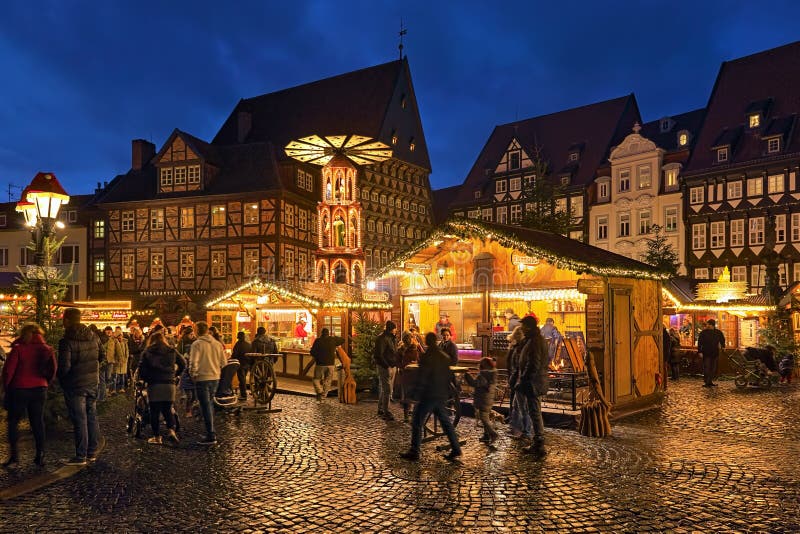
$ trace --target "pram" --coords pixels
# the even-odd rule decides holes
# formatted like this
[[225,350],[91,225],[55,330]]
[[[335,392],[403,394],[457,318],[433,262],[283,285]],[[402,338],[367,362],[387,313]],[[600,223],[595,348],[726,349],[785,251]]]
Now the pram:
[[748,386],[753,386],[767,389],[777,382],[778,378],[777,374],[771,371],[770,366],[767,362],[771,360],[774,364],[774,359],[768,350],[752,347],[748,347],[744,352],[734,351],[728,355],[731,362],[736,369],[737,373],[734,382],[737,388],[744,388]]
[[215,407],[224,412],[231,412],[238,416],[241,411],[241,406],[239,405],[237,393],[233,390],[233,379],[236,375],[240,365],[239,361],[235,359],[231,359],[221,370],[219,384],[212,400]]
[[[150,420],[150,410],[145,381],[138,380],[138,372],[134,377],[134,411],[126,416],[126,429],[129,434],[133,434],[136,439],[142,439],[142,430],[145,425],[149,424]],[[180,432],[180,420],[173,405],[172,411],[175,422],[175,431]]]

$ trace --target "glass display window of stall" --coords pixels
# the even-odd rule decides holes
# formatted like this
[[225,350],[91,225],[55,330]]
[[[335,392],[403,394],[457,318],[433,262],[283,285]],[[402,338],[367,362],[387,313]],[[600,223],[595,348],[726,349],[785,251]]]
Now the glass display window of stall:
[[677,314],[669,316],[668,328],[676,331],[680,339],[680,347],[693,347],[696,343],[695,326],[693,320],[693,316],[690,314]]

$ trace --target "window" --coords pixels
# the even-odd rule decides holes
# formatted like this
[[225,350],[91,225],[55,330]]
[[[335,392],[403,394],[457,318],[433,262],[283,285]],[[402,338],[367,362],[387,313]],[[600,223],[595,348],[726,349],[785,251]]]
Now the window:
[[638,189],[646,189],[650,188],[652,184],[651,175],[651,170],[650,165],[640,165],[638,168]]
[[226,278],[226,251],[211,251],[211,278]]
[[258,203],[246,203],[244,211],[244,225],[253,225],[259,223],[259,207]]
[[153,280],[164,280],[164,253],[151,253],[151,261],[150,278]]
[[253,276],[258,274],[258,248],[245,248],[244,251],[244,276]]
[[426,208],[424,206],[420,205],[419,208],[419,213],[421,214],[425,214],[426,212]]
[[751,286],[756,287],[763,287],[765,284],[765,265],[751,265]]
[[215,205],[211,207],[211,225],[214,227],[220,227],[225,225],[226,221],[226,207],[223,205]]
[[511,206],[511,222],[512,224],[520,222],[521,218],[522,210],[522,206],[518,204]]
[[695,224],[692,228],[692,250],[701,250],[706,248],[706,224]]
[[180,252],[180,279],[189,279],[194,278],[194,252]]
[[0,267],[7,267],[8,265],[9,257],[8,248],[2,247],[4,248],[0,248]]
[[378,202],[379,200],[379,194],[376,192],[372,192],[370,195],[370,200],[373,202]]
[[716,221],[710,223],[710,244],[712,249],[725,248],[725,221]]
[[187,168],[187,179],[189,184],[200,184],[200,165],[192,165]]
[[626,192],[630,190],[630,169],[624,169],[619,171],[619,192]]
[[497,180],[495,183],[496,189],[496,193],[505,193],[507,190],[507,181],[505,180]]
[[578,161],[579,157],[579,153],[577,152],[570,152],[568,156],[568,161],[573,162]]
[[173,168],[160,168],[160,182],[162,187],[167,186],[172,186],[173,180]]
[[134,280],[135,276],[135,254],[131,253],[123,253],[122,256],[122,281],[129,281]]
[[94,220],[94,230],[93,234],[95,239],[103,239],[105,236],[105,220]]
[[372,255],[372,250],[368,248],[365,252],[365,263],[366,267],[368,270],[373,268]]
[[597,219],[597,241],[604,241],[608,239],[608,216],[598,216]]
[[416,203],[412,203],[411,202],[410,207],[412,213],[417,213],[418,211],[418,206]]
[[122,232],[133,232],[134,220],[132,211],[122,211]]
[[481,191],[479,190],[475,191],[474,192],[474,199],[480,199],[481,197]]
[[727,147],[725,147],[717,149],[717,162],[724,162],[728,161],[728,156],[729,156]]
[[574,196],[570,198],[570,203],[571,213],[574,218],[579,219],[583,217],[583,196]]
[[787,268],[787,264],[781,263],[779,266],[778,276],[779,284],[784,287],[788,286]]
[[367,223],[367,228],[368,232],[373,233],[375,232],[375,221],[371,220],[370,219]]
[[780,151],[780,138],[772,138],[768,140],[767,145],[768,153],[776,153]]
[[764,245],[764,217],[757,217],[749,219],[749,245]]
[[724,268],[722,267],[713,267],[712,272],[712,280],[718,280],[721,275],[722,275]]
[[284,214],[284,224],[289,227],[293,227],[295,225],[294,216],[294,212],[295,206],[286,203]]
[[382,222],[378,220],[377,225],[377,233],[379,234],[383,234],[384,232],[384,227]]
[[619,215],[618,223],[619,221],[618,230],[618,237],[626,237],[630,236],[630,213],[625,213]]
[[649,233],[652,224],[651,219],[651,210],[641,210],[639,213],[639,234],[644,235]]
[[755,196],[759,196],[763,195],[763,178],[758,177],[756,178],[751,178],[747,179],[747,195],[750,197]]
[[415,149],[415,143],[413,138],[412,137],[409,143],[409,149],[412,153]]
[[33,265],[34,261],[34,251],[26,247],[20,248],[20,266]]
[[[67,210],[64,214],[65,221],[69,223],[73,223],[77,222],[77,210]],[[5,214],[0,214],[0,226],[5,226]]]
[[704,187],[694,187],[690,189],[690,204],[694,205],[698,204],[702,204],[704,201]]
[[688,143],[688,134],[684,132],[678,134],[678,142],[679,146],[686,146]]
[[471,219],[478,219],[482,216],[481,215],[480,209],[476,209],[472,210],[468,210],[467,213],[467,217]]
[[665,175],[665,181],[664,185],[666,190],[673,190],[678,188],[678,169],[672,168],[674,169],[668,169],[664,171]]
[[93,277],[94,282],[99,283],[103,283],[105,279],[105,262],[103,258],[95,258],[94,262]]
[[565,213],[567,210],[567,199],[565,198],[559,198],[555,200],[555,212],[558,213]]
[[737,199],[742,197],[742,180],[738,180],[733,182],[729,182],[727,185],[727,199]]
[[69,244],[62,245],[54,256],[54,263],[63,265],[67,265],[80,262],[79,251],[79,245]]
[[571,178],[571,176],[569,175],[563,175],[562,177],[561,175],[560,183],[562,186],[566,186],[570,184]]
[[298,209],[298,226],[300,230],[308,230],[308,211],[303,209]]
[[783,174],[777,174],[773,175],[768,175],[768,194],[783,193],[785,188],[785,182]]
[[678,206],[670,206],[665,208],[665,221],[664,228],[666,232],[676,232],[678,228]]
[[510,169],[514,170],[520,168],[520,153],[521,152],[517,151],[516,152],[512,152],[510,153],[509,164]]
[[733,266],[731,270],[731,282],[747,282],[747,274],[745,266]]
[[749,128],[755,128],[759,127],[760,123],[760,115],[758,114],[753,114],[749,116]]
[[730,221],[730,247],[740,247],[744,246],[744,219],[735,219]]
[[709,279],[709,272],[708,268],[698,268],[694,270],[694,278],[700,280],[705,280]]
[[164,229],[164,209],[158,208],[160,209],[152,209],[150,213],[151,221],[151,230],[156,230],[156,231]]
[[786,243],[786,214],[782,214],[775,217],[775,223],[776,243]]
[[403,209],[405,210],[409,210],[410,205],[408,200],[404,200],[403,203]]
[[4,227],[7,226],[7,217],[5,213],[0,213],[0,227]]
[[602,182],[598,184],[598,196],[600,200],[608,200],[609,196],[609,182]]
[[577,231],[571,231],[569,234],[569,238],[578,241],[582,241],[583,239],[583,232],[579,230]]
[[509,181],[509,190],[512,191],[520,191],[521,189],[521,178],[519,177],[514,177],[516,178],[511,178]]
[[308,264],[307,253],[303,252],[298,252],[298,272],[300,279],[304,280],[307,279],[308,269]]
[[175,185],[185,185],[187,176],[187,168],[184,166],[174,168],[174,181]]
[[504,207],[498,207],[497,210],[497,222],[500,224],[507,224],[507,207],[503,206]]
[[793,281],[795,282],[800,281],[800,262],[797,262],[793,264]]
[[800,241],[800,213],[792,213],[791,216],[791,240],[794,242]]
[[493,212],[492,208],[483,208],[481,212],[481,216],[482,220],[486,221],[491,222],[493,218],[493,216],[492,218]]
[[362,190],[361,195],[362,200],[368,201],[370,199],[370,195],[369,191],[365,190]]
[[380,204],[385,205],[387,202],[387,198],[385,194],[381,194],[380,197]]
[[180,207],[180,227],[185,229],[194,227],[194,207]]

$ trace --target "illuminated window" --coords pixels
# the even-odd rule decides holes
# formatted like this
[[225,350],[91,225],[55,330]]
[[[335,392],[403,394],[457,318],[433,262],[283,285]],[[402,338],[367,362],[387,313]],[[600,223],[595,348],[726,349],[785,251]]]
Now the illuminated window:
[[599,216],[596,223],[597,229],[597,241],[604,241],[608,239],[608,216]]
[[507,219],[507,207],[503,206],[497,208],[497,222],[500,224],[507,224],[508,220]]
[[105,236],[105,220],[94,220],[94,238],[99,239],[103,239]]
[[753,114],[749,116],[749,127],[752,128],[756,128],[760,126],[760,115],[758,114]]
[[744,246],[744,219],[735,219],[730,221],[730,247],[740,247]]
[[211,207],[211,225],[214,227],[218,227],[225,226],[226,222],[226,207],[223,205],[215,205]]
[[211,278],[226,278],[226,251],[211,251]]
[[757,178],[751,178],[747,179],[747,195],[750,197],[755,196],[759,196],[763,195],[763,178],[759,177]]
[[652,225],[651,214],[651,210],[641,210],[639,213],[639,234],[642,235],[648,234]]
[[307,210],[302,209],[298,209],[298,226],[300,230],[308,230],[308,214]]
[[678,169],[674,168],[672,169],[668,169],[664,171],[665,175],[665,190],[673,190],[678,188]]
[[561,185],[564,186],[569,185],[571,179],[570,175],[562,175],[560,181]]
[[180,278],[185,279],[190,279],[194,277],[194,252],[180,252]]
[[610,190],[608,182],[600,182],[598,185],[598,194],[599,200],[603,201],[607,201],[609,198],[609,190]]
[[134,211],[123,211],[121,214],[121,227],[123,232],[134,231],[135,227],[135,216]]
[[174,181],[175,185],[185,185],[187,177],[187,168],[184,166],[174,168]]
[[717,162],[723,162],[728,161],[729,157],[728,147],[724,147],[722,148],[717,149]]
[[512,191],[520,191],[521,189],[521,178],[519,177],[514,177],[516,178],[511,178],[509,181],[509,190]]
[[151,230],[159,231],[164,229],[164,209],[158,208],[160,209],[152,209],[150,213],[151,226]]
[[385,194],[381,194],[380,197],[380,204],[386,204],[387,200],[387,198]]
[[415,145],[414,138],[412,137],[409,142],[409,150],[413,152],[415,149]]
[[579,153],[577,152],[570,152],[568,156],[568,161],[572,162],[577,161],[578,161],[579,157]]
[[372,202],[378,202],[379,198],[379,196],[377,192],[372,192],[370,196],[371,203]]
[[565,198],[559,198],[555,200],[555,212],[558,213],[565,213],[567,210],[567,199]]
[[507,180],[503,179],[504,180],[499,180],[495,181],[496,193],[505,193],[507,190]]
[[745,266],[733,266],[731,269],[731,282],[747,282],[747,274]]
[[742,197],[742,180],[738,180],[733,182],[729,182],[727,185],[727,199],[737,199]]
[[195,220],[194,215],[194,207],[180,207],[180,227],[186,229],[194,227]]
[[187,180],[189,184],[200,184],[200,165],[192,165],[187,167]]
[[778,174],[774,175],[768,175],[768,194],[779,193],[784,192],[785,182],[783,174]]
[[305,280],[308,278],[309,267],[308,262],[308,256],[306,252],[298,252],[298,267],[299,275],[300,279]]
[[571,213],[572,217],[578,219],[582,218],[584,213],[583,198],[582,196],[574,196],[570,198],[570,203]]
[[751,265],[751,287],[763,287],[765,284],[765,272],[766,270],[764,265]]
[[678,142],[679,146],[686,146],[688,143],[688,134],[684,132],[680,132],[678,136]]
[[418,205],[415,203],[411,203],[410,208],[412,213],[417,213],[418,211]]
[[295,254],[293,249],[286,249],[284,254],[283,273],[286,278],[294,278],[295,274]]
[[493,218],[493,212],[492,208],[483,208],[481,212],[481,219],[488,222],[491,222]]
[[378,221],[377,224],[377,233],[379,234],[383,234],[384,228],[383,223],[380,221]]
[[650,188],[652,184],[651,175],[651,170],[650,165],[640,165],[638,168],[638,189],[645,189]]
[[700,280],[705,280],[709,279],[709,272],[708,268],[698,268],[694,270],[694,278]]
[[173,170],[170,166],[170,168],[160,168],[160,180],[161,186],[171,186],[173,183]]
[[618,237],[626,237],[630,236],[630,213],[624,213],[619,215],[618,224]]
[[[471,210],[467,211],[467,217],[471,219],[479,219],[481,216],[481,210],[479,209],[473,209],[475,210]],[[491,215],[491,210],[490,213]]]
[[626,192],[630,190],[630,169],[623,169],[619,171],[619,192]]
[[696,224],[692,226],[692,250],[701,250],[706,248],[706,224]]
[[800,241],[800,213],[792,213],[791,216],[791,239],[794,243]]
[[151,253],[151,261],[150,278],[154,280],[162,280],[164,277],[164,253]]
[[244,218],[244,225],[253,225],[259,223],[259,207],[257,203],[245,203]]
[[393,236],[397,236],[398,234],[398,227],[396,224],[392,224],[391,227],[391,232]]
[[135,274],[135,255],[131,253],[122,254],[122,279],[127,281],[134,280]]
[[710,223],[710,244],[712,249],[725,248],[725,221],[716,221]]
[[245,276],[253,276],[258,274],[259,266],[259,250],[256,248],[251,248],[247,249],[244,249],[243,253],[244,273]]
[[666,208],[665,209],[665,232],[676,232],[678,228],[678,206],[671,206]]
[[94,282],[99,283],[104,282],[105,278],[105,263],[104,259],[100,258],[95,258],[94,263],[93,276]]
[[295,224],[294,218],[294,214],[295,206],[286,203],[284,211],[284,224],[289,227],[293,227]]
[[764,245],[764,217],[756,217],[749,220],[749,246],[758,245]]
[[375,232],[375,223],[373,220],[369,220],[367,223],[367,229],[369,233]]
[[773,138],[768,140],[768,153],[776,153],[780,151],[780,138]]
[[704,201],[704,187],[694,187],[690,189],[690,204],[694,205],[697,204],[702,204]]
[[404,200],[402,204],[402,209],[405,210],[409,210],[409,201],[405,200]]

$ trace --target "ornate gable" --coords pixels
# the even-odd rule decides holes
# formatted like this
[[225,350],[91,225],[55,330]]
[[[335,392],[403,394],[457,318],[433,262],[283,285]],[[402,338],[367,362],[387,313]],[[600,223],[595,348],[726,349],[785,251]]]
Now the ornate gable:
[[515,137],[505,150],[499,163],[495,169],[495,173],[499,173],[512,172],[521,169],[532,167],[532,160],[522,147]]
[[618,146],[612,149],[609,161],[619,160],[624,158],[652,152],[659,150],[656,144],[638,133],[641,129],[640,125],[636,123],[633,128],[633,133],[629,134]]

